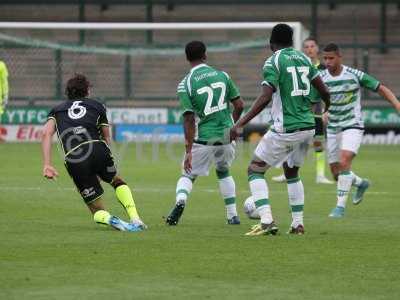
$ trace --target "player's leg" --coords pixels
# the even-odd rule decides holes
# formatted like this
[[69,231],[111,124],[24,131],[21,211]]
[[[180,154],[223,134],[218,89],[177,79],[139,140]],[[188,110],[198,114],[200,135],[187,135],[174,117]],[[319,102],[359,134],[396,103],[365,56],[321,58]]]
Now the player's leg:
[[118,230],[125,231],[127,230],[126,223],[116,217],[111,215],[105,208],[101,200],[101,197],[104,192],[96,175],[91,170],[91,156],[83,161],[76,162],[66,161],[65,166],[69,174],[73,180],[86,205],[93,215],[93,219],[96,223],[110,226]]
[[316,183],[329,184],[333,184],[333,181],[330,180],[326,178],[325,173],[325,166],[326,164],[325,159],[324,144],[323,146],[324,136],[324,127],[321,115],[316,115],[315,117],[315,121],[316,125],[315,134],[313,144],[315,153],[316,163]]
[[255,235],[270,234],[274,235],[278,232],[278,228],[275,223],[273,219],[269,198],[269,191],[267,183],[264,177],[265,173],[270,167],[268,164],[255,155],[248,166],[248,178],[250,189],[256,208],[257,212],[260,217],[260,224],[252,227],[251,231],[245,235]]
[[[346,150],[354,153],[353,159],[357,154],[361,145],[364,131],[359,129],[348,129],[343,132],[342,146],[342,150]],[[350,171],[353,178],[352,184],[356,189],[352,196],[352,201],[354,205],[361,203],[364,194],[369,187],[370,183],[368,179],[359,177],[352,169],[350,164]]]
[[[341,133],[341,147],[339,158],[339,168],[337,188],[337,204],[329,216],[332,217],[343,217],[349,192],[350,193],[352,185],[356,185],[357,190],[353,198],[353,203],[357,204],[361,202],[364,193],[369,186],[369,181],[365,179],[362,179],[351,171],[352,162],[357,153],[361,143],[363,131],[358,129],[349,129]],[[337,172],[337,164],[330,167]]]
[[269,130],[260,141],[255,151],[253,158],[248,167],[248,179],[251,193],[259,216],[261,220],[260,224],[253,226],[251,231],[246,234],[248,235],[275,234],[278,232],[278,228],[273,220],[269,197],[269,191],[267,183],[264,177],[266,171],[272,166],[276,166],[285,161],[288,155],[286,150],[287,146],[282,136]]
[[130,231],[129,228],[129,224],[127,223],[115,216],[113,216],[105,209],[101,198],[99,198],[89,203],[86,204],[93,215],[93,218],[96,223],[104,225],[108,225],[120,231]]
[[288,198],[291,211],[292,222],[288,233],[301,235],[304,234],[304,223],[303,218],[304,212],[304,200],[305,202],[304,187],[299,174],[299,169],[303,164],[308,151],[309,146],[313,138],[313,131],[305,131],[297,133],[299,143],[295,145],[287,160],[283,165],[283,167],[287,181]]
[[289,167],[286,161],[283,166],[285,175],[287,179],[287,186],[289,203],[291,211],[292,218],[292,222],[288,233],[293,234],[304,234],[304,223],[303,219],[304,201],[304,189],[303,184],[298,174],[299,168],[295,166]]
[[191,176],[184,173],[179,179],[176,186],[176,198],[175,205],[171,211],[166,219],[166,223],[169,225],[177,225],[186,205],[187,201],[189,195],[192,190],[193,184],[197,176]]
[[105,144],[101,143],[96,143],[93,150],[94,152],[94,158],[93,167],[96,173],[103,181],[108,183],[114,188],[116,196],[119,202],[124,208],[128,215],[130,219],[130,225],[128,229],[130,231],[137,231],[145,229],[147,227],[141,220],[138,214],[131,190],[124,180],[121,177],[117,176],[117,170],[110,150]]
[[128,215],[130,219],[130,223],[133,227],[137,227],[142,230],[147,229],[147,227],[141,219],[138,213],[135,202],[133,198],[132,191],[122,178],[118,176],[114,176],[114,177],[110,183],[111,186],[115,189],[115,193],[117,198],[119,202],[124,208]]
[[176,188],[176,192],[175,205],[168,215],[165,222],[169,225],[177,225],[186,205],[189,196],[192,190],[193,184],[197,176],[204,176],[208,175],[209,169],[212,159],[212,151],[211,146],[198,144],[193,144],[192,151],[192,169],[190,173],[186,172],[183,168],[183,161],[182,164],[182,174],[177,183]]
[[214,157],[214,161],[216,168],[216,174],[218,179],[219,187],[220,192],[225,204],[226,214],[228,224],[232,225],[236,225],[240,224],[240,220],[237,212],[236,201],[236,191],[235,182],[233,178],[230,174],[229,169],[234,159],[235,153],[235,149],[233,144],[228,144],[230,145],[215,146]]
[[344,216],[344,212],[349,192],[350,192],[353,180],[353,177],[351,171],[351,164],[353,159],[355,155],[352,151],[342,150],[340,152],[340,159],[338,179],[337,186],[337,203],[335,208],[331,212],[329,216],[339,218]]

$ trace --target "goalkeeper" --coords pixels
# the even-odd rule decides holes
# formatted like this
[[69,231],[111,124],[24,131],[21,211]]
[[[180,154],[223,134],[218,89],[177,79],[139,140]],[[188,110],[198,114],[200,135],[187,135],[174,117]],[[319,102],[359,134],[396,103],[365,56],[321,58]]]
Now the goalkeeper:
[[6,65],[3,61],[0,61],[0,117],[4,112],[5,108],[8,102],[8,94],[9,90],[8,81],[8,73]]

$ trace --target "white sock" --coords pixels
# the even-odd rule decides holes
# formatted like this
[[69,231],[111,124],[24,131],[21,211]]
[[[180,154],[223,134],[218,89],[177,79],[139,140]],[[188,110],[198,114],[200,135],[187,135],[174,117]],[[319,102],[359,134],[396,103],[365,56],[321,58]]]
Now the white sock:
[[261,223],[266,224],[270,224],[273,220],[271,209],[269,202],[269,193],[267,184],[264,178],[257,177],[259,178],[250,179],[249,183],[252,196],[255,202],[256,207],[261,219]]
[[303,220],[304,198],[304,187],[301,180],[297,177],[298,178],[288,179],[287,184],[288,193],[289,199],[289,204],[291,208],[292,216],[292,224],[291,226],[295,228],[299,225],[303,225]]
[[346,205],[347,198],[352,185],[353,180],[353,176],[351,172],[349,171],[345,171],[340,173],[338,177],[337,190],[337,206],[339,206],[344,208]]
[[353,177],[352,185],[356,187],[360,186],[362,182],[362,178],[361,178],[358,176],[353,172],[351,172]]
[[225,204],[227,218],[230,219],[233,217],[238,215],[237,213],[236,204],[236,200],[235,183],[232,176],[230,176],[220,179],[219,180],[219,184],[220,192],[224,200]]
[[176,190],[176,204],[186,204],[188,196],[190,193],[192,189],[193,184],[191,180],[187,177],[184,176],[180,177],[177,183]]

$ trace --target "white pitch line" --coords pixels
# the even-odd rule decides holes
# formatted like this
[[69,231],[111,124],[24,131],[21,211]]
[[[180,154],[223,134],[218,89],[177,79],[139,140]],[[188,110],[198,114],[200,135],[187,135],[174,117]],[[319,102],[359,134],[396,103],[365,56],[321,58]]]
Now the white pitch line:
[[[72,187],[59,187],[55,188],[49,187],[28,187],[6,186],[0,186],[0,191],[75,191],[76,189]],[[158,193],[165,192],[174,192],[176,188],[163,187],[165,188],[132,188],[133,191],[142,192]],[[369,191],[366,193],[373,195],[397,195],[400,193],[393,193],[382,191]],[[312,194],[331,195],[336,193],[333,191],[312,191],[310,192],[306,192],[306,194]],[[194,190],[209,193],[219,193],[218,189],[198,188]],[[286,189],[282,190],[270,190],[271,193],[280,194],[287,194]],[[240,190],[236,192],[243,194],[246,193],[250,194],[249,190]]]

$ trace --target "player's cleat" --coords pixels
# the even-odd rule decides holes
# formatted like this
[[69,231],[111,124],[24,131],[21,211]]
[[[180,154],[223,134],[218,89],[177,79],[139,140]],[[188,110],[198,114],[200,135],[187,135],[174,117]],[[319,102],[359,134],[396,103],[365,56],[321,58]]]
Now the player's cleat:
[[239,225],[240,223],[240,221],[239,216],[233,216],[232,218],[227,220],[227,223],[230,225]]
[[273,181],[281,183],[284,182],[286,182],[286,178],[284,174],[281,175],[273,177],[272,178]]
[[119,218],[115,216],[112,216],[109,221],[109,225],[111,226],[115,229],[121,231],[127,231],[127,223],[123,221]]
[[269,223],[271,224],[264,224],[262,223],[252,226],[251,230],[244,235],[250,236],[267,235],[276,235],[278,232],[278,228],[274,222]]
[[134,226],[141,228],[141,230],[145,230],[149,227],[140,219],[133,219],[135,220],[131,220],[130,224],[132,224]]
[[137,223],[127,223],[125,224],[126,230],[126,231],[133,232],[137,232],[145,230],[143,229],[145,228],[141,225]]
[[329,217],[336,218],[340,218],[344,217],[344,209],[345,211],[344,207],[342,207],[338,206],[334,208],[329,215]]
[[286,233],[289,234],[300,235],[304,235],[305,233],[304,226],[300,224],[296,227],[290,227],[289,231]]
[[177,204],[172,210],[166,219],[166,223],[169,225],[173,226],[177,225],[182,214],[184,210],[185,206],[184,204]]
[[363,199],[363,196],[367,189],[369,188],[370,184],[369,180],[365,179],[363,179],[361,183],[357,188],[353,195],[352,200],[353,204],[356,205],[360,204]]
[[316,179],[316,183],[319,184],[334,184],[334,181],[329,180],[329,179],[324,176],[317,176]]

